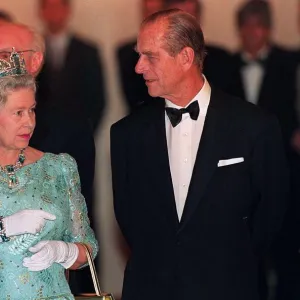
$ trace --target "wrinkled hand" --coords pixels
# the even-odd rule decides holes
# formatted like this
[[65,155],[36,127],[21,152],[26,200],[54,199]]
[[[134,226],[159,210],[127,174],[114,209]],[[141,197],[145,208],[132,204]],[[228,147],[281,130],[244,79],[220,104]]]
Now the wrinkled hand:
[[3,218],[3,224],[6,231],[6,236],[13,236],[22,234],[27,233],[35,234],[40,232],[44,226],[47,220],[51,220],[52,221],[56,219],[54,215],[49,213],[42,210],[22,210],[18,212],[9,216]]
[[34,246],[29,248],[29,252],[36,253],[30,257],[23,258],[23,266],[28,268],[29,271],[40,271],[48,268],[54,263],[59,263],[66,269],[72,266],[77,259],[79,252],[77,245],[73,243],[68,243],[61,241],[41,241]]
[[296,130],[295,130],[292,136],[291,140],[291,144],[294,150],[299,154],[300,154],[300,130],[298,129]]

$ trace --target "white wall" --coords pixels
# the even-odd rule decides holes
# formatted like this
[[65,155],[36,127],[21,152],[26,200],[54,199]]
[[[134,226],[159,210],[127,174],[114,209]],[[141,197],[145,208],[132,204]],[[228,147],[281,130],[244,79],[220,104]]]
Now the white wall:
[[[121,254],[116,231],[116,226],[113,215],[109,161],[109,129],[111,124],[123,116],[125,112],[117,75],[116,63],[114,59],[116,45],[120,42],[134,36],[137,32],[140,19],[139,10],[139,0],[74,0],[74,14],[70,25],[78,32],[88,37],[96,42],[101,46],[103,59],[106,71],[106,78],[108,89],[109,104],[104,122],[97,138],[97,177],[96,182],[98,193],[97,197],[98,205],[98,219],[101,260],[101,280],[104,290],[120,293],[124,264],[124,260]],[[207,40],[225,45],[233,50],[238,44],[234,28],[234,10],[242,0],[203,0],[205,11],[203,29]],[[274,37],[276,41],[289,46],[294,46],[298,44],[298,37],[296,27],[296,9],[298,0],[270,0],[274,5],[275,24]],[[36,13],[36,0],[0,0],[0,9],[5,9],[12,13],[18,21],[22,22],[35,27],[40,30],[41,26]]]

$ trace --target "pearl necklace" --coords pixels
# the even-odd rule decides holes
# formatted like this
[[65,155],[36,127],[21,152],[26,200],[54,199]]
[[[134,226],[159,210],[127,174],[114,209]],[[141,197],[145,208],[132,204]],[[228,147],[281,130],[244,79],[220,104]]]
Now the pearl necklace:
[[23,165],[26,157],[25,158],[24,150],[26,149],[21,149],[17,162],[13,165],[0,166],[0,173],[3,173],[6,174],[6,177],[5,177],[1,174],[1,181],[8,183],[8,187],[11,188],[12,188],[18,185],[19,182],[16,176],[15,172],[21,168],[22,168]]

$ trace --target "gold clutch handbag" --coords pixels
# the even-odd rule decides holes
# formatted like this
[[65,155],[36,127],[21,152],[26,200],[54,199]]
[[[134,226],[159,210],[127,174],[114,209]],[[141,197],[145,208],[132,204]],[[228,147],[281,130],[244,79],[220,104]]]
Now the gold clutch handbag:
[[[95,291],[95,293],[86,293],[75,296],[75,299],[80,300],[80,299],[85,300],[89,299],[108,300],[115,300],[112,294],[108,293],[102,292],[100,286],[95,267],[91,254],[87,246],[83,244],[81,244],[85,249],[88,262],[92,278]],[[67,278],[68,276],[68,271],[67,273]]]

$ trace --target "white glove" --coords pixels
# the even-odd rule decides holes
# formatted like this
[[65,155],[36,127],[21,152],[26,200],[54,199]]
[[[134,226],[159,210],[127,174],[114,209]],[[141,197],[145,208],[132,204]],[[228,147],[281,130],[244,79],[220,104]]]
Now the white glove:
[[28,233],[35,234],[40,232],[43,228],[47,220],[55,220],[56,216],[42,210],[22,210],[18,212],[9,216],[3,218],[3,223],[7,237]]
[[30,257],[23,258],[23,266],[28,268],[29,271],[40,271],[48,268],[54,263],[59,263],[66,269],[70,267],[74,264],[77,259],[79,252],[77,245],[73,243],[68,243],[61,241],[41,241],[34,246],[29,248],[29,252],[36,253]]

